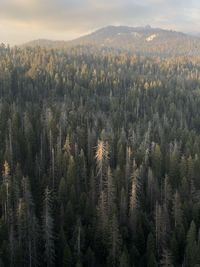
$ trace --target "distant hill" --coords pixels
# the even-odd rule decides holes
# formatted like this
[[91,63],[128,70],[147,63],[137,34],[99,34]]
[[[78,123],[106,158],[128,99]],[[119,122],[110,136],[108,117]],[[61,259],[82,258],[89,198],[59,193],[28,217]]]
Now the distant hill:
[[67,44],[67,42],[65,41],[56,40],[56,41],[45,39],[37,39],[39,40],[34,40],[21,45],[19,46],[22,47],[36,47],[38,46],[48,48],[61,48],[66,46]]
[[50,48],[63,48],[80,45],[90,45],[96,46],[100,48],[113,48],[122,49],[141,54],[150,55],[174,55],[172,54],[181,55],[185,55],[194,56],[200,54],[200,37],[186,34],[179,32],[167,30],[156,28],[151,28],[150,26],[142,27],[114,26],[108,26],[98,30],[90,34],[71,41],[58,41],[40,40],[29,42],[23,46],[40,46]]

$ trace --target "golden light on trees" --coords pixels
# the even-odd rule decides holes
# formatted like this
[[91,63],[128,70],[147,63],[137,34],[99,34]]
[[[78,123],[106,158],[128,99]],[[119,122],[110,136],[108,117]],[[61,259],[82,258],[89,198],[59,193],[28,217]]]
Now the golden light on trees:
[[65,143],[63,147],[63,151],[68,154],[70,154],[71,149],[69,139],[67,136]]
[[10,167],[7,161],[5,160],[4,164],[4,168],[3,172],[4,176],[8,176],[10,173]]
[[108,158],[108,153],[106,143],[105,145],[104,141],[98,141],[98,145],[97,146],[95,158],[96,158],[97,162],[99,162],[103,161],[103,160]]

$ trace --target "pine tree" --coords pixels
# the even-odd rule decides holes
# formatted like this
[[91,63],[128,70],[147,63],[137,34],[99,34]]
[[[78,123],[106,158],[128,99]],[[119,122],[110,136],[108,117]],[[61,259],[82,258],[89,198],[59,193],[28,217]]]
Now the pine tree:
[[64,178],[65,177],[62,177],[59,184],[58,191],[58,198],[61,204],[64,204],[62,205],[66,204],[67,197],[66,192],[67,191],[66,188],[66,182]]
[[164,186],[163,191],[164,197],[163,195],[164,199],[163,199],[165,206],[166,204],[167,210],[169,207],[170,203],[172,199],[172,191],[170,183],[170,180],[168,176],[166,174],[164,181]]
[[21,246],[25,253],[24,252],[25,256],[24,263],[25,261],[28,266],[38,266],[39,262],[38,261],[37,249],[38,243],[37,244],[38,238],[38,225],[35,213],[33,201],[30,187],[29,178],[23,178],[22,183],[23,193],[23,197],[20,204],[19,211],[18,213],[20,217],[19,220],[19,227],[22,228]]
[[123,224],[121,225],[126,224],[127,220],[127,213],[128,207],[127,198],[124,188],[121,189],[120,200],[120,223]]
[[99,228],[103,231],[104,231],[107,226],[108,220],[107,208],[107,204],[106,195],[104,191],[102,191],[99,197],[97,208],[97,215]]
[[10,167],[7,161],[5,161],[4,164],[3,176],[2,191],[2,197],[4,212],[4,220],[7,221],[8,221],[9,214],[10,204],[10,196],[11,184]]
[[128,147],[126,149],[126,159],[125,174],[125,188],[126,192],[128,192],[130,180],[131,170],[131,153],[132,155],[131,149],[132,148]]
[[95,267],[95,256],[93,250],[89,247],[86,252],[85,258],[86,266],[91,267]]
[[49,267],[54,266],[55,256],[55,251],[54,238],[55,240],[54,233],[54,221],[52,215],[52,211],[53,207],[52,200],[51,192],[47,187],[45,190],[45,195],[43,207],[43,235],[45,250],[44,249],[45,260],[44,258],[47,267]]
[[186,252],[186,258],[187,266],[190,267],[196,266],[195,265],[197,260],[197,256],[198,250],[196,238],[197,233],[196,232],[196,226],[193,220],[190,225],[190,227],[187,234]]
[[121,239],[119,229],[118,221],[116,215],[114,214],[110,221],[109,230],[109,257],[108,261],[110,266],[117,266],[119,262],[119,255],[121,243]]
[[162,225],[162,209],[159,203],[157,202],[156,201],[155,214],[155,227],[156,227],[155,231],[156,235],[156,246],[158,254],[160,254],[161,245],[161,241]]
[[112,216],[113,213],[115,208],[115,195],[116,191],[115,186],[113,180],[113,178],[110,167],[108,167],[107,175],[105,185],[107,197],[106,200],[108,216],[110,216],[108,217]]
[[97,169],[97,176],[99,179],[99,183],[98,181],[99,187],[99,191],[100,193],[103,189],[103,181],[105,174],[106,168],[107,170],[108,153],[108,145],[103,141],[98,141],[98,146],[97,144],[95,159],[96,157]]
[[129,260],[129,256],[126,249],[123,249],[123,251],[121,255],[120,260],[119,267],[126,267],[130,266]]
[[155,205],[155,203],[158,193],[157,194],[158,190],[158,187],[156,179],[154,176],[152,171],[150,167],[148,170],[147,190],[148,202],[149,202],[150,210],[152,211]]
[[173,207],[174,223],[175,227],[177,227],[177,226],[182,224],[182,219],[183,213],[182,209],[181,204],[180,196],[178,191],[176,191],[175,195],[174,193]]
[[147,256],[147,266],[150,267],[155,267],[157,266],[156,257],[156,252],[155,243],[152,233],[151,233],[148,235],[146,248]]
[[169,250],[165,249],[164,249],[162,254],[162,258],[160,264],[161,267],[172,267],[174,266],[172,260],[172,256]]
[[152,163],[154,172],[156,177],[159,178],[161,177],[161,162],[162,164],[161,159],[162,161],[161,154],[161,150],[159,145],[157,144],[156,143],[154,147],[153,145],[152,159]]
[[132,184],[130,197],[129,202],[129,212],[130,226],[134,234],[135,232],[136,234],[137,219],[139,204],[140,204],[139,201],[140,185],[139,178],[139,170],[137,169],[133,171],[132,178]]

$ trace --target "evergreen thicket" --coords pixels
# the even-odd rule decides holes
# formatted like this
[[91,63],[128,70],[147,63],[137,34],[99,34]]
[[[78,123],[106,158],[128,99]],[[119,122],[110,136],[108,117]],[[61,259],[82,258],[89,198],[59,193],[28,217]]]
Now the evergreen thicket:
[[144,57],[120,51],[83,46],[68,49],[50,50],[38,47],[32,48],[12,48],[1,45],[0,52],[0,266],[21,267],[25,266],[108,267],[168,267],[200,267],[200,62],[199,58],[175,57]]

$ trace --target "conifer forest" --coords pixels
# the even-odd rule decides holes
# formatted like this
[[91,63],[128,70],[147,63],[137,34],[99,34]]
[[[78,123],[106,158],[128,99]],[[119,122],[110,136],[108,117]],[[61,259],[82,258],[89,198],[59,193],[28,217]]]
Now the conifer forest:
[[7,267],[200,267],[200,56],[170,53],[163,55],[139,54],[132,51],[95,46],[81,45],[69,47],[52,48],[36,46],[32,47],[11,47],[1,44],[0,49],[0,267]]

